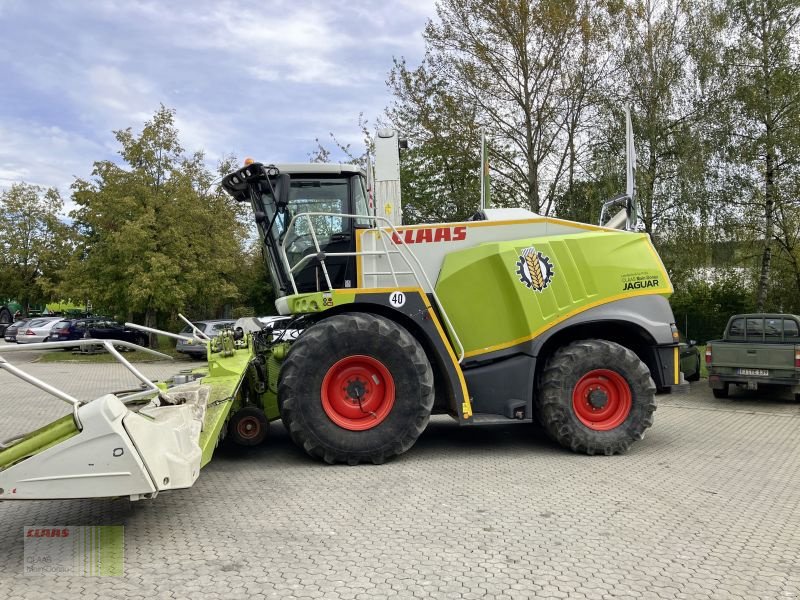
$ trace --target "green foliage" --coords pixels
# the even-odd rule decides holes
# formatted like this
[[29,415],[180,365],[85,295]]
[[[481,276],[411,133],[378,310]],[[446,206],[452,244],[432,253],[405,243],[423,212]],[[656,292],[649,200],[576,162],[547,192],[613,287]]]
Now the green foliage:
[[223,305],[237,299],[238,291],[232,280],[239,267],[246,229],[237,220],[238,206],[211,184],[216,176],[205,167],[201,151],[186,157],[179,142],[173,111],[162,106],[137,135],[130,128],[115,132],[123,164],[106,161],[95,162],[92,180],[75,180],[72,197],[77,207],[72,213],[78,238],[78,247],[67,269],[62,291],[74,297],[85,297],[112,313],[144,316],[148,325],[156,325],[159,316],[180,311],[194,316],[218,313]]
[[71,253],[73,244],[70,229],[58,218],[64,204],[56,189],[45,189],[24,183],[13,185],[0,196],[0,287],[3,297],[15,298],[24,306],[33,303],[42,303],[50,299],[52,289],[63,277],[63,268]]
[[688,283],[684,289],[676,290],[670,301],[677,324],[687,339],[695,339],[701,344],[721,337],[728,320],[734,314],[752,312],[755,308],[747,282],[733,271],[714,281],[696,280]]

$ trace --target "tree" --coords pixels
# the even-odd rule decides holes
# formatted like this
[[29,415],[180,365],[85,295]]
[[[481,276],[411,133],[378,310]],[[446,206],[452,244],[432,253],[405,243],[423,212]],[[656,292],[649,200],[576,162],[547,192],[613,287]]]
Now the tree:
[[474,0],[442,0],[437,6],[437,20],[429,22],[424,34],[430,66],[447,85],[456,105],[468,110],[475,106],[477,123],[487,128],[493,142],[494,183],[509,203],[525,205],[534,212],[548,214],[559,196],[573,183],[585,138],[582,134],[592,99],[589,93],[603,76],[608,14],[603,3],[586,0],[540,0],[529,2]]
[[184,155],[174,123],[174,112],[162,105],[137,136],[130,128],[113,132],[121,148],[122,165],[109,161],[95,162],[92,180],[75,180],[72,197],[77,207],[72,213],[80,241],[64,288],[118,314],[143,315],[147,326],[156,326],[159,316],[180,311],[206,315],[236,298],[238,290],[231,282],[243,250],[245,229],[236,218],[238,209],[233,201],[212,185],[215,176],[205,166],[202,152]]
[[71,252],[71,242],[70,229],[60,218],[63,202],[57,190],[52,188],[46,189],[24,183],[15,184],[0,195],[0,289],[3,296],[18,299],[25,308],[31,303],[46,302],[54,284],[60,280],[63,268]]
[[[728,137],[727,157],[732,165],[731,179],[743,207],[757,209],[759,214],[757,233],[763,241],[756,297],[756,308],[763,311],[767,304],[777,219],[788,199],[784,184],[800,163],[800,61],[798,46],[798,25],[800,21],[800,8],[795,0],[728,0],[727,6],[733,20],[726,55],[726,66],[730,70],[732,84],[728,107]],[[794,221],[784,216],[780,221],[790,224]]]
[[404,223],[414,223],[462,220],[472,215],[478,208],[480,194],[479,181],[479,147],[480,133],[477,124],[477,106],[462,103],[450,91],[448,81],[443,79],[429,59],[415,69],[410,69],[403,59],[396,59],[388,81],[396,99],[387,112],[390,120],[408,141],[409,148],[402,153],[401,168],[401,185]]

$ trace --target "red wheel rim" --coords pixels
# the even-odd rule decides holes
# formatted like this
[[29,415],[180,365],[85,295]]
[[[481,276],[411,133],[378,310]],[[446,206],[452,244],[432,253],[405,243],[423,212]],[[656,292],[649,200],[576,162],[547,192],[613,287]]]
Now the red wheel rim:
[[387,368],[379,361],[371,357],[362,355],[353,355],[340,360],[330,367],[323,380],[321,390],[321,400],[324,411],[332,421],[342,428],[353,431],[363,431],[375,427],[385,420],[391,411],[395,398],[395,387],[393,378]]
[[259,436],[261,431],[261,422],[255,417],[251,416],[247,416],[238,421],[236,428],[237,433],[241,439],[250,440],[248,439],[253,439]]
[[596,369],[585,374],[577,383],[574,388],[572,398],[574,411],[578,419],[588,428],[599,431],[605,431],[613,429],[622,424],[629,415],[632,405],[632,396],[630,387],[624,377],[615,371],[604,369]]

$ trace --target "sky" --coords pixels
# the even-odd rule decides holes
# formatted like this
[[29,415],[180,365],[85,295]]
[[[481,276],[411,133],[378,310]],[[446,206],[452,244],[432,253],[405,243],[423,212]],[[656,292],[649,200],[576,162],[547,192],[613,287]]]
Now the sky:
[[203,149],[210,164],[231,153],[241,159],[248,156],[267,162],[305,162],[316,147],[315,137],[327,142],[330,131],[345,143],[359,143],[358,114],[363,112],[372,125],[392,99],[385,82],[394,57],[403,56],[414,66],[425,52],[421,33],[428,19],[435,15],[434,0],[352,0],[344,3],[314,0],[243,2],[216,0],[45,0],[0,0],[0,191],[19,181],[58,188],[66,198],[75,177],[89,178],[94,160],[118,159],[118,146],[111,131],[130,127],[137,132],[162,104],[175,110],[182,145],[188,152]]

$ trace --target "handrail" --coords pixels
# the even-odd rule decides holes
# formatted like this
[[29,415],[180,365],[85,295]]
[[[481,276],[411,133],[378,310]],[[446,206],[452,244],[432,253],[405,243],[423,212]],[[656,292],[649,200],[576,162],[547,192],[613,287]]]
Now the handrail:
[[[150,395],[156,392],[161,398],[163,393],[158,386],[146,377],[119,353],[114,346],[120,346],[145,352],[152,355],[172,360],[169,355],[125,341],[117,340],[84,338],[84,339],[72,341],[32,343],[19,346],[0,346],[0,354],[37,350],[53,350],[67,348],[101,345],[136,377],[150,389],[137,393],[137,396]],[[73,410],[73,418],[79,431],[83,429],[78,410],[85,402],[77,399],[63,391],[39,379],[10,363],[0,356],[0,368],[55,397],[71,405]]]
[[[293,274],[300,263],[308,263],[315,258],[319,259],[329,292],[334,289],[329,277],[325,261],[327,257],[381,255],[387,256],[389,266],[394,280],[397,284],[397,274],[391,259],[388,255],[397,253],[406,264],[419,288],[425,289],[420,280],[420,274],[431,294],[450,334],[458,349],[458,363],[462,362],[464,358],[464,348],[429,278],[417,256],[407,245],[398,245],[386,229],[399,238],[400,234],[391,221],[383,217],[367,215],[359,215],[325,212],[308,212],[296,214],[291,220],[284,233],[279,247],[280,251],[280,257],[287,271],[294,294],[299,294]],[[397,250],[387,250],[383,252],[379,250],[354,252],[323,252],[319,245],[314,225],[311,218],[316,216],[369,220],[374,225],[368,230],[377,232],[385,249],[386,245],[383,235],[387,237],[391,246]],[[289,263],[286,248],[288,235],[300,218],[307,221],[316,252],[316,255],[303,256],[293,268]],[[419,270],[419,274],[406,255],[411,257]],[[378,226],[379,222],[386,225]]]

